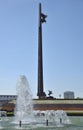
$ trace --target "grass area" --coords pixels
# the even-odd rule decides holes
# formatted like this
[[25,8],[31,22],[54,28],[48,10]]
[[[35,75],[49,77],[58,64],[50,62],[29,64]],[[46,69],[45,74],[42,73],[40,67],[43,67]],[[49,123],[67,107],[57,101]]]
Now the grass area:
[[14,112],[12,111],[8,112],[7,111],[7,116],[14,116]]
[[[70,116],[83,116],[83,111],[74,111],[70,110],[72,111],[66,111],[67,115]],[[12,111],[8,112],[7,111],[7,116],[14,116],[14,112]]]
[[67,115],[72,116],[83,116],[83,111],[78,111],[72,110],[70,111],[66,111]]
[[83,104],[83,100],[77,99],[70,100],[68,99],[62,99],[48,100],[42,100],[44,99],[40,100],[35,100],[34,98],[33,103],[36,104],[34,103],[41,104]]

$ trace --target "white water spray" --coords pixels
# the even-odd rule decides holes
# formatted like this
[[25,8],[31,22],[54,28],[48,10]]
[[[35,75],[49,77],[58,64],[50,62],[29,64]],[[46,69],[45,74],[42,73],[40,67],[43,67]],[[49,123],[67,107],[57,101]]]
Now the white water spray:
[[18,82],[17,83],[17,98],[15,112],[15,120],[17,121],[21,121],[19,120],[23,121],[27,120],[28,122],[32,117],[32,109],[33,111],[32,98],[31,91],[29,87],[29,84],[26,77],[23,75],[22,74],[19,78]]

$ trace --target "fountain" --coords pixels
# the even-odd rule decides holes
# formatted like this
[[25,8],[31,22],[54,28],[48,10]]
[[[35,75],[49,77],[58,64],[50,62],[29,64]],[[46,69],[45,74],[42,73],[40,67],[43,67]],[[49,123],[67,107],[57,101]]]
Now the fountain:
[[6,114],[6,111],[0,111],[0,117],[4,116],[8,116]]
[[51,110],[47,111],[49,110],[44,111],[36,110],[37,111],[33,110],[33,104],[31,91],[29,87],[29,84],[26,77],[23,75],[22,74],[19,78],[18,82],[17,83],[17,98],[15,112],[15,119],[14,119],[15,121],[14,122],[18,124],[19,124],[20,128],[22,124],[35,125],[33,124],[38,125],[38,124],[42,125],[45,124],[45,126],[49,126],[47,125],[55,123],[53,124],[58,125],[60,126],[60,124],[69,124],[70,122],[65,112],[61,110],[60,112],[60,110],[54,111],[55,110]]
[[22,74],[19,78],[18,82],[17,83],[17,98],[15,110],[15,121],[17,122],[22,121],[22,123],[27,122],[25,121],[30,122],[31,121],[33,117],[31,116],[33,116],[32,113],[33,109],[32,100],[32,96],[30,91],[29,84],[26,77],[23,75]]

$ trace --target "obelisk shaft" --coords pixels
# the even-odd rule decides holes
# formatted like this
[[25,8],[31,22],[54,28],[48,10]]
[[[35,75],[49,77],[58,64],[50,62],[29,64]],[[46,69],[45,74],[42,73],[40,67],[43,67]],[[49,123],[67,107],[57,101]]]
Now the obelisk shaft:
[[41,3],[39,3],[39,19],[38,32],[38,89],[37,96],[40,98],[38,99],[43,98],[46,96],[44,91],[43,90],[43,63],[42,50],[42,27],[41,14]]

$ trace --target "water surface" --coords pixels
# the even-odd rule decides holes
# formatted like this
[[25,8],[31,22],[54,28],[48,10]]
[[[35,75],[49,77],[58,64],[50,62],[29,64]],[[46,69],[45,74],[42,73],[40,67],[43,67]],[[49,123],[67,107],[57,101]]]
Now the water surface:
[[38,123],[37,122],[35,123],[28,123],[27,125],[27,122],[20,127],[19,128],[19,124],[14,124],[13,122],[14,118],[12,117],[3,117],[0,121],[0,129],[3,130],[20,130],[18,129],[27,130],[83,130],[83,117],[77,116],[78,117],[71,116],[73,117],[69,117],[71,121],[71,124],[59,124],[57,125],[53,122],[48,122],[48,126],[46,126],[46,122],[40,123],[42,122]]

